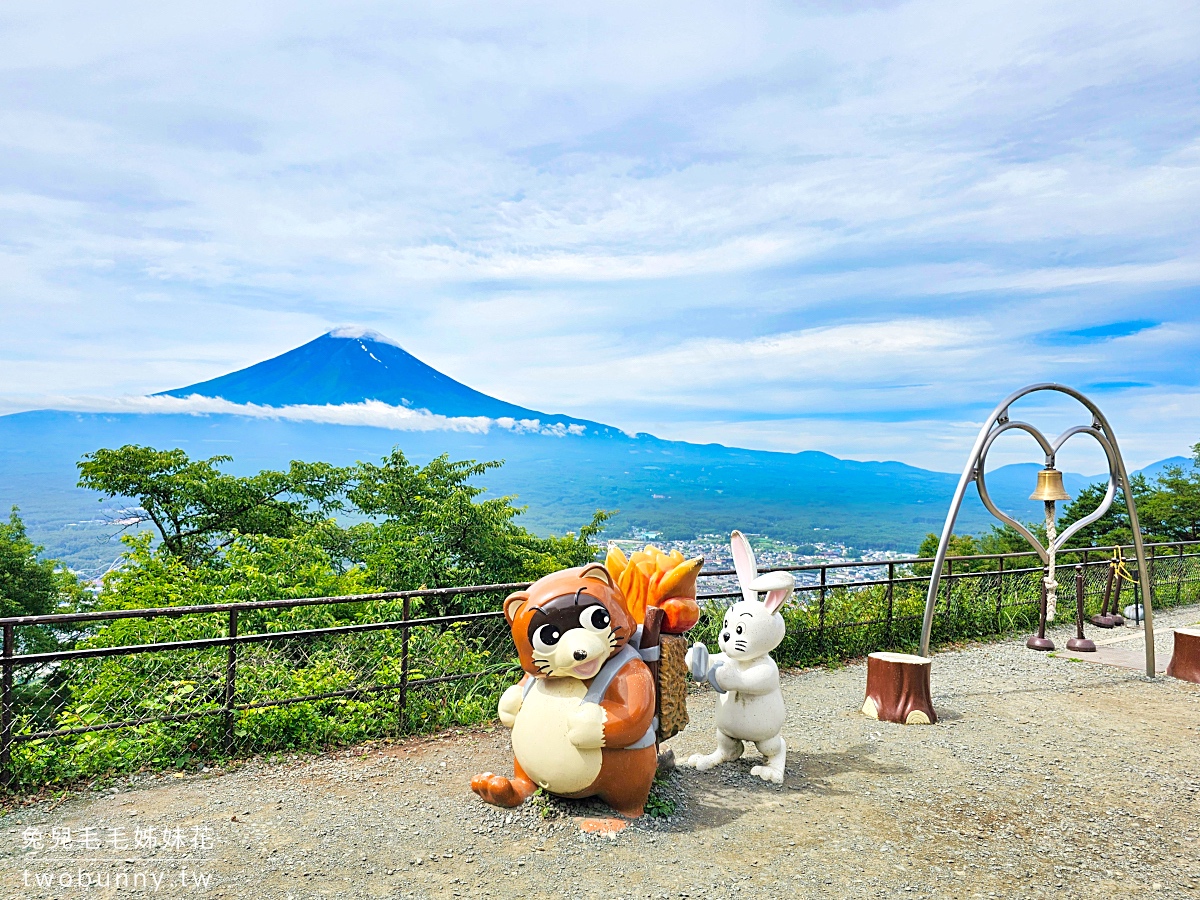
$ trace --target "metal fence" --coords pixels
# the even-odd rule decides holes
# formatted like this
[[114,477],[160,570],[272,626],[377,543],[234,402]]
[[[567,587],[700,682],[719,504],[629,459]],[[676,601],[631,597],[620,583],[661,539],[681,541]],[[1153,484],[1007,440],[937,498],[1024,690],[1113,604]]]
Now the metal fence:
[[[520,674],[499,601],[525,584],[499,584],[366,595],[127,610],[0,619],[4,639],[0,690],[0,778],[6,787],[21,789],[139,767],[193,766],[228,756],[318,748],[492,719],[497,696]],[[905,559],[780,567],[797,574],[796,597],[784,608],[789,633],[775,655],[781,665],[808,665],[916,646],[932,559]],[[1036,621],[1042,567],[1031,553],[948,558],[935,619],[934,642],[970,639],[1031,628]],[[1200,599],[1200,542],[1147,547],[1157,606],[1168,606]],[[1098,611],[1114,547],[1061,552],[1059,622],[1074,618],[1074,594],[1067,570],[1082,567],[1088,614]],[[713,645],[724,602],[741,595],[728,589],[730,570],[704,572],[700,597],[704,612],[694,637]],[[1134,602],[1136,587],[1130,585],[1121,605]]]

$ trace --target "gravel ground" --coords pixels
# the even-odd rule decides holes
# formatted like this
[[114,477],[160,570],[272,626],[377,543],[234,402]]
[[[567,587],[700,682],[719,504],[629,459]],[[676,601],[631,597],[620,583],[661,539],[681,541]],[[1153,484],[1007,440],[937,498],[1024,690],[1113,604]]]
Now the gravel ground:
[[[866,683],[864,665],[790,673],[783,680],[789,709],[787,778],[781,788],[749,776],[756,754],[710,773],[678,770],[658,792],[677,806],[670,818],[644,818],[616,836],[581,833],[577,817],[602,812],[589,804],[549,801],[505,812],[485,806],[468,791],[469,777],[482,770],[510,772],[507,732],[499,726],[311,757],[251,761],[231,770],[135,777],[106,788],[10,810],[0,822],[0,895],[20,898],[125,895],[279,898],[586,897],[693,898],[1058,897],[1200,897],[1200,686],[1165,678],[1149,681],[1135,671],[1039,655],[1011,641],[940,653],[932,670],[938,725],[904,727],[867,720],[857,713]],[[693,725],[671,743],[679,756],[710,749],[713,695],[700,688],[690,698]],[[1170,657],[1169,627],[1200,620],[1200,606],[1160,614],[1159,654]],[[163,878],[127,892],[112,881],[121,873]],[[137,830],[153,830],[157,849],[134,847]],[[55,827],[72,829],[71,845],[52,847]],[[27,846],[30,828],[45,834],[43,849]],[[78,889],[79,873],[111,885]],[[183,847],[161,846],[178,827]],[[54,878],[52,887],[37,887],[37,876]],[[90,850],[83,843],[89,834],[102,844]]]

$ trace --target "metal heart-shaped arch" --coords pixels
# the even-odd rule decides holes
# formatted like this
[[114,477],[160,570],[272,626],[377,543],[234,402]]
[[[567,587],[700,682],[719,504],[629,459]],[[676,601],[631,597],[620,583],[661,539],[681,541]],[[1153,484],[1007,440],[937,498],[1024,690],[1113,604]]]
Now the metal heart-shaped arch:
[[[955,522],[970,483],[975,480],[982,499],[990,512],[1004,522],[1014,527],[1049,564],[1049,556],[1084,527],[1094,522],[1109,509],[1117,488],[1122,488],[1138,570],[1138,580],[1144,612],[1146,676],[1150,679],[1156,677],[1153,618],[1153,590],[1149,574],[1137,508],[1131,495],[1129,478],[1115,435],[1103,412],[1087,396],[1068,386],[1052,382],[1041,382],[1028,385],[1010,394],[996,406],[981,427],[955,490],[943,528],[929,579],[921,630],[920,655],[930,656],[932,633],[940,583]],[[1091,434],[1102,446],[1109,461],[1109,486],[1099,508],[1064,531],[1047,550],[1034,540],[1028,529],[996,509],[987,492],[982,451],[997,436],[993,432],[1010,425],[1025,431],[1035,438],[1046,453],[1046,463],[1053,466],[1055,453],[1072,435],[1083,432]],[[1072,398],[1091,412],[1091,425],[1067,430],[1052,443],[1027,423],[1009,423],[1009,412],[1012,404],[1024,398],[1042,392],[1052,392]]]
[[[981,500],[989,511],[999,519],[1019,532],[1037,551],[1043,563],[1048,563],[1051,548],[1055,553],[1073,536],[1080,530],[1101,518],[1111,506],[1115,497],[1118,479],[1115,473],[1117,469],[1113,447],[1101,429],[1099,423],[1094,421],[1091,426],[1077,426],[1067,429],[1051,443],[1034,425],[1019,421],[1005,421],[990,433],[980,452],[974,477]],[[1014,429],[1024,431],[1032,436],[1043,449],[1047,466],[1053,466],[1057,453],[1068,439],[1077,434],[1089,434],[1100,444],[1106,455],[1109,471],[1109,479],[1106,493],[1097,508],[1087,516],[1073,523],[1058,535],[1050,547],[1044,547],[1024,525],[1002,511],[994,504],[986,488],[985,470],[987,453],[994,442],[1002,433]]]

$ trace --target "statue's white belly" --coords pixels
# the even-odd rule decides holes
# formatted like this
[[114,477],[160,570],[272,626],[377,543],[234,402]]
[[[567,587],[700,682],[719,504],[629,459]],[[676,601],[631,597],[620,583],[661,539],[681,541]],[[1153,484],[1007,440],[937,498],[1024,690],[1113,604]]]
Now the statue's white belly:
[[568,794],[586,789],[597,780],[602,764],[602,749],[579,749],[567,737],[568,715],[579,708],[587,687],[581,680],[568,678],[539,678],[524,700],[515,720],[512,732],[512,743],[515,756],[525,773],[539,786],[554,793]]
[[[750,695],[735,691],[719,694],[717,700],[716,723],[718,730],[730,737],[753,742],[769,740],[780,732],[787,715],[781,691],[777,687],[765,694]],[[725,663],[746,671],[773,667],[773,663],[766,660],[757,660],[744,667],[730,660]]]

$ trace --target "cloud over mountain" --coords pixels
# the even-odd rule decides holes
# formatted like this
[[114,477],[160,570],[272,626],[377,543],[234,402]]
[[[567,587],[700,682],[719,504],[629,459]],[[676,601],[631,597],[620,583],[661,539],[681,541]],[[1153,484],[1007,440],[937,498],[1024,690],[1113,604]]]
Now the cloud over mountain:
[[156,396],[186,399],[211,398],[258,408],[305,408],[310,417],[316,408],[356,407],[356,414],[382,415],[385,407],[396,422],[416,421],[418,411],[441,419],[540,423],[545,420],[582,427],[587,423],[562,416],[550,416],[488,396],[445,375],[405,351],[398,342],[370,329],[343,326],[271,359],[207,381],[163,392]]
[[232,402],[219,397],[208,397],[198,393],[185,395],[156,395],[145,397],[56,397],[53,404],[56,409],[91,412],[178,415],[231,415],[251,418],[372,427],[404,432],[444,431],[485,434],[494,429],[502,429],[518,434],[536,434],[560,437],[584,435],[587,429],[583,424],[528,418],[438,415],[425,410],[387,404],[376,400],[336,404],[288,404],[280,406]]

